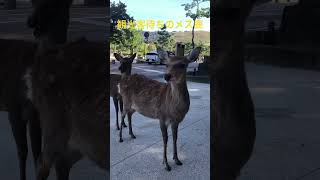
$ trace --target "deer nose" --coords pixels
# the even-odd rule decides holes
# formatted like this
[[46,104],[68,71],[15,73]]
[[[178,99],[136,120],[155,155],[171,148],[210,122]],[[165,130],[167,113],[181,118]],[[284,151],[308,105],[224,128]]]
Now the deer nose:
[[164,77],[165,80],[168,81],[170,80],[171,76],[171,74],[165,74]]

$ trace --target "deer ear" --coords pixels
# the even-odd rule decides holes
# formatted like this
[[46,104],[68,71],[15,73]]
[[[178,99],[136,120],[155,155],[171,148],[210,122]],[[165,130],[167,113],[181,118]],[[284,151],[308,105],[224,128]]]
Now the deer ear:
[[162,50],[164,49],[158,48],[157,51],[158,54],[160,59],[167,60],[169,59],[167,51]]
[[136,56],[136,53],[135,53],[130,57],[130,60],[132,63],[135,58]]
[[114,53],[115,58],[119,61],[121,62],[123,58],[122,57],[120,54],[116,53]]
[[187,57],[187,58],[190,64],[191,61],[192,62],[196,61],[197,60],[199,55],[201,51],[201,47],[196,47],[198,48],[194,48]]

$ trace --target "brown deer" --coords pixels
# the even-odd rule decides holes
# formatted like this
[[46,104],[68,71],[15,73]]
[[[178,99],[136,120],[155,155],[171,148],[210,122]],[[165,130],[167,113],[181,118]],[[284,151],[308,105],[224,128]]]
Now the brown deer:
[[[188,64],[196,59],[200,52],[200,48],[195,48],[189,56],[186,57],[182,56],[168,57],[166,52],[164,57],[167,61],[167,71],[164,77],[167,83],[158,82],[158,81],[150,79],[142,75],[135,74],[121,79],[120,86],[120,92],[123,98],[124,108],[121,121],[123,122],[126,114],[128,117],[129,133],[133,139],[135,137],[132,131],[132,126],[131,122],[132,114],[136,111],[147,117],[160,120],[160,127],[162,134],[164,146],[163,158],[163,162],[167,171],[172,170],[167,161],[167,142],[168,140],[167,127],[171,125],[173,137],[173,146],[174,150],[173,159],[177,165],[182,165],[182,164],[178,157],[176,143],[179,123],[181,123],[189,109],[190,102],[186,79],[186,71]],[[120,128],[120,137],[119,141],[123,143],[122,134],[122,125]]]
[[236,3],[232,0],[224,0],[222,1],[215,1],[213,5],[213,9],[215,19],[212,23],[213,41],[213,47],[214,51],[213,62],[210,66],[211,78],[211,82],[213,89],[213,93],[211,93],[211,100],[212,104],[211,108],[212,126],[213,128],[211,140],[211,149],[213,168],[212,178],[216,180],[235,180],[239,175],[242,168],[248,161],[252,153],[256,136],[254,107],[247,81],[244,60],[245,22],[252,8],[254,1],[249,0]]
[[32,65],[37,47],[36,43],[19,40],[0,39],[0,111],[8,111],[8,116],[17,148],[18,158],[19,156],[20,178],[22,180],[26,180],[26,162],[28,153],[27,132],[27,124],[29,127],[29,133],[34,161],[36,161],[41,151],[41,133],[37,111],[29,100],[27,99],[26,86],[24,82],[25,79],[24,74]]
[[39,112],[43,143],[41,155],[38,159],[37,166],[37,179],[41,180],[45,179],[49,176],[51,167],[54,165],[57,173],[57,178],[63,180],[68,179],[70,170],[74,163],[85,156],[96,163],[100,167],[107,170],[109,158],[109,153],[107,147],[109,140],[108,132],[109,122],[107,96],[107,81],[108,75],[105,59],[104,44],[82,41],[70,43],[56,50],[52,50],[44,54],[37,56],[31,70],[28,76],[32,79],[28,87],[28,96]]
[[[119,125],[118,115],[119,109],[119,104],[120,106],[120,111],[122,114],[123,108],[123,104],[121,96],[118,89],[118,84],[120,83],[121,77],[125,77],[126,76],[131,75],[132,63],[136,55],[136,53],[134,54],[130,57],[124,57],[124,58],[120,55],[116,53],[114,53],[115,58],[120,62],[119,71],[120,69],[121,75],[115,74],[110,74],[110,95],[113,99],[114,104],[116,112],[116,126],[117,130],[120,130]],[[123,123],[123,127],[127,127],[124,121]]]

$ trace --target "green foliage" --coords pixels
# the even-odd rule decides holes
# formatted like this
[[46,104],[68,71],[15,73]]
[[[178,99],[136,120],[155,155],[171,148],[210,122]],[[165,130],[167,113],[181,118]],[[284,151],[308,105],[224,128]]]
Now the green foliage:
[[192,36],[192,46],[194,49],[194,28],[196,19],[200,19],[201,17],[205,17],[209,18],[210,16],[210,9],[209,7],[205,8],[200,8],[200,5],[201,3],[209,1],[210,0],[192,0],[192,2],[190,3],[182,4],[183,7],[184,5],[184,9],[186,12],[186,17],[190,17],[193,21]]
[[120,44],[124,37],[125,32],[122,30],[117,29],[117,21],[120,20],[125,20],[129,21],[130,20],[135,20],[131,16],[127,14],[126,9],[126,4],[125,4],[120,1],[118,3],[114,2],[113,1],[110,5],[110,21],[111,19],[110,26],[110,43],[115,44]]
[[156,33],[158,33],[158,37],[155,43],[156,45],[156,46],[169,51],[174,51],[175,47],[175,41],[171,34],[166,30],[166,25],[164,25],[161,29],[161,30]]
[[141,47],[145,46],[144,45],[144,40],[142,36],[142,32],[141,30],[131,29],[125,29],[123,30],[122,31],[122,37],[116,43],[112,42],[111,43],[111,49],[115,52],[120,52],[126,54],[133,54],[133,53],[141,51]]
[[[195,44],[195,47],[201,47],[201,52],[199,56],[198,60],[202,60],[204,56],[210,56],[210,44],[205,44],[200,41],[200,42]],[[189,42],[185,43],[185,55],[188,55],[191,51],[193,49],[192,44],[192,42]]]

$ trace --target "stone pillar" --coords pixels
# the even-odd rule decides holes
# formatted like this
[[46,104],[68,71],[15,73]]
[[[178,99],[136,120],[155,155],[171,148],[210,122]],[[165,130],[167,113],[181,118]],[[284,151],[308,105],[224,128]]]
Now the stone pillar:
[[4,9],[10,10],[11,9],[16,9],[16,0],[4,0]]
[[184,56],[184,51],[185,45],[179,42],[176,43],[176,48],[175,55],[178,56]]

